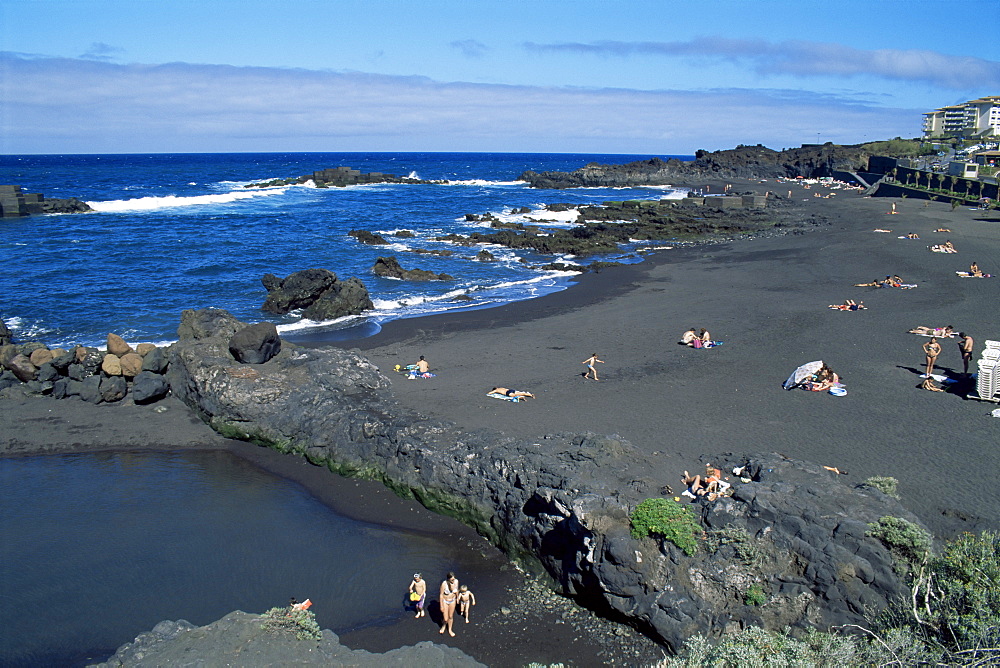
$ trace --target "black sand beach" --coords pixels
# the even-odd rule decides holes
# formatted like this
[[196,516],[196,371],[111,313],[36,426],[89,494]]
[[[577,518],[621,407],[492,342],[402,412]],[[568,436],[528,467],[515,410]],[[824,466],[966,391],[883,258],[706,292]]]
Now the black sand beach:
[[[941,203],[861,197],[856,191],[838,191],[832,198],[813,197],[827,188],[737,183],[734,189],[793,191],[804,217],[816,213],[830,222],[809,232],[664,251],[643,263],[583,276],[578,287],[556,295],[488,310],[389,323],[379,335],[341,346],[357,348],[392,377],[398,399],[413,409],[473,428],[491,427],[527,438],[555,431],[586,431],[619,435],[660,458],[662,481],[675,487],[682,471],[698,469],[701,458],[722,452],[771,451],[848,471],[845,481],[858,483],[875,474],[899,478],[902,501],[940,537],[1000,526],[1000,503],[995,496],[1000,420],[990,417],[994,404],[963,398],[968,382],[956,382],[946,394],[919,390],[926,338],[907,333],[911,327],[952,325],[977,341],[971,372],[987,339],[1000,339],[1000,279],[963,279],[955,275],[975,261],[990,274],[1000,269],[1000,217]],[[849,388],[847,397],[782,389],[781,384],[800,363],[824,359]],[[702,326],[725,345],[700,351],[677,344],[682,331]],[[956,339],[946,339],[935,372],[957,377],[963,372]],[[415,361],[424,354],[438,377],[413,381],[391,371],[395,364]],[[497,385],[534,392],[538,399],[513,404],[485,396]],[[919,288],[905,290],[853,286],[895,273]],[[603,360],[599,382],[583,379],[583,361],[596,351]],[[867,310],[847,313],[826,308],[850,298],[864,301]],[[932,253],[927,247],[951,239],[957,254]],[[920,240],[896,238],[913,231]],[[894,200],[898,215],[886,214]]]
[[[583,276],[575,288],[539,299],[486,310],[392,322],[373,338],[329,344],[358,349],[392,378],[398,401],[419,412],[449,420],[469,429],[492,428],[528,439],[565,431],[617,434],[658,458],[657,476],[680,492],[679,476],[719,453],[771,451],[847,471],[844,481],[857,484],[872,475],[896,476],[904,504],[941,537],[1000,526],[1000,502],[994,477],[999,469],[1000,420],[989,415],[997,405],[963,398],[964,378],[941,393],[918,390],[926,339],[906,332],[916,325],[952,325],[976,338],[973,368],[986,339],[1000,339],[999,279],[960,279],[954,274],[974,261],[987,272],[1000,274],[1000,217],[938,203],[896,199],[897,216],[887,214],[893,199],[866,199],[845,190],[828,199],[812,196],[827,189],[768,183],[737,183],[735,190],[793,190],[803,216],[820,215],[829,221],[806,232],[665,250],[639,264]],[[167,401],[161,414],[148,407],[94,407],[75,401],[2,399],[0,421],[2,451],[121,449],[140,447],[231,447],[268,469],[300,481],[345,515],[372,508],[369,520],[390,523],[405,515],[405,525],[420,530],[443,530],[437,519],[373,487],[339,479],[303,462],[217,437],[178,402]],[[655,648],[645,643],[634,657],[596,654],[614,635],[612,626],[603,640],[578,631],[562,617],[508,624],[500,609],[525,594],[514,571],[492,575],[495,589],[476,610],[482,623],[452,640],[407,622],[345,635],[344,644],[378,651],[423,640],[447,641],[491,665],[516,665],[536,660],[631,664],[655,657]],[[782,389],[781,384],[796,366],[820,358],[838,372],[849,390],[846,397]],[[723,346],[699,351],[676,344],[683,330],[705,326]],[[438,377],[414,381],[392,371],[394,365],[414,361],[424,354]],[[937,372],[960,378],[962,367],[955,339],[944,340]],[[512,404],[485,396],[497,385],[534,392],[537,398]],[[919,286],[910,290],[853,287],[890,273]],[[597,351],[600,381],[584,380],[582,361]],[[849,298],[866,303],[867,311],[841,312],[826,307]],[[952,240],[958,254],[930,253],[928,245]],[[913,231],[920,240],[896,238]]]

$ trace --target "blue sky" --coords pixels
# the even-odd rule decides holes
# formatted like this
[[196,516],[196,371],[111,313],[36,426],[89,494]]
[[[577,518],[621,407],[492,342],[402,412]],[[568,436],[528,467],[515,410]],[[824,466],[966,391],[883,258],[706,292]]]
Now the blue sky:
[[759,143],[778,149],[815,141],[849,143],[920,134],[921,112],[986,95],[1000,95],[999,0],[767,0],[637,1],[545,0],[388,2],[381,0],[240,0],[3,0],[0,4],[0,153],[75,153],[261,151],[483,151],[681,154]]

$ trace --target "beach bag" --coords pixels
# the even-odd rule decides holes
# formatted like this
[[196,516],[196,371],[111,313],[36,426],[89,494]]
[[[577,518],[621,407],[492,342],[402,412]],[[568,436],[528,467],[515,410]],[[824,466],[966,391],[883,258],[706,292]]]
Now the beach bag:
[[414,591],[409,594],[410,601],[419,601],[421,597],[420,598],[420,594],[415,591]]
[[703,343],[699,338],[698,340],[697,338],[693,340],[692,344],[694,348],[701,348]]

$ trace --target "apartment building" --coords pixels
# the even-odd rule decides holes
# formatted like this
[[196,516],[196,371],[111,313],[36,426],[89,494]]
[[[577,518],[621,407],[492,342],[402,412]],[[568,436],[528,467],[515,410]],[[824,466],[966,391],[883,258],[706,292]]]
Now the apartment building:
[[993,137],[1000,137],[1000,96],[988,96],[960,104],[943,107],[923,115],[923,135],[925,139],[944,137],[980,138]]

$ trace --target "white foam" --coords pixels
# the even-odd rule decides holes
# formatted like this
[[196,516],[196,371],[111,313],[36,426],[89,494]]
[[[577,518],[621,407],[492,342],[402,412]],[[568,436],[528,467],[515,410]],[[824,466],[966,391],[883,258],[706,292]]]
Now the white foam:
[[235,191],[219,194],[178,197],[180,196],[146,197],[128,200],[94,201],[86,202],[93,210],[100,212],[112,212],[161,209],[197,205],[206,205],[228,203],[258,197],[275,195],[285,193],[285,187],[254,190]]

